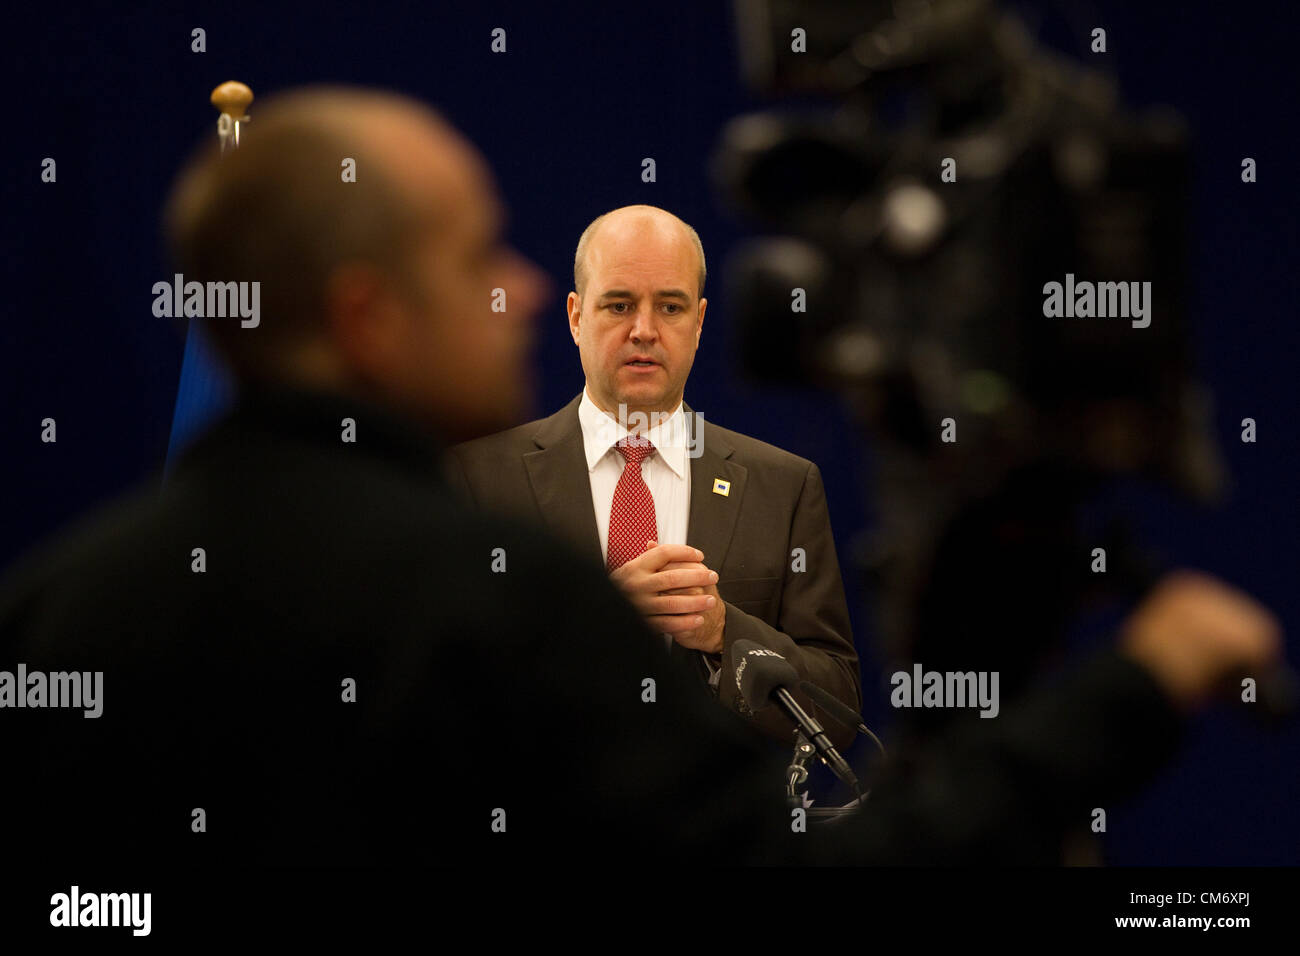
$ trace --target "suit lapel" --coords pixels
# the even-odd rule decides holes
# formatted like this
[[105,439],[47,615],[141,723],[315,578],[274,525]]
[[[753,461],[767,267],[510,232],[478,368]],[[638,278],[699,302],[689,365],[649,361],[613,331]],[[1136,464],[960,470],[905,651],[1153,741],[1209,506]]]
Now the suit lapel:
[[[582,552],[599,561],[601,552],[578,413],[581,394],[561,410],[540,423],[533,439],[539,450],[524,454],[524,462],[539,511],[551,529],[576,545]],[[693,439],[697,428],[702,439],[699,457],[690,458],[691,482],[687,543],[704,552],[706,565],[721,572],[738,518],[746,484],[747,468],[730,460],[735,450],[686,405],[683,409]],[[714,492],[717,478],[729,484],[726,495]]]
[[584,447],[578,415],[579,395],[563,409],[541,422],[533,440],[539,450],[525,454],[523,458],[539,511],[552,530],[579,548],[583,554],[601,561],[601,549],[592,500]]
[[[563,409],[540,423],[533,439],[539,450],[524,454],[524,462],[539,510],[550,527],[596,561],[601,561],[601,548],[592,499],[578,410],[581,394]],[[687,426],[694,438],[698,426],[702,439],[700,456],[689,459],[691,482],[687,543],[703,551],[707,565],[720,572],[735,528],[746,483],[747,468],[729,460],[735,450],[684,406]],[[673,643],[673,657],[704,680],[705,674],[701,655]],[[713,491],[717,478],[729,483],[726,496]]]
[[[688,524],[687,543],[703,552],[705,564],[720,573],[733,535],[745,489],[747,468],[730,460],[734,449],[689,408],[685,407],[686,420],[693,438],[698,438],[694,430],[699,427],[702,438],[702,454],[688,460],[691,471],[691,488]],[[719,479],[728,484],[725,495],[715,491],[715,482]]]

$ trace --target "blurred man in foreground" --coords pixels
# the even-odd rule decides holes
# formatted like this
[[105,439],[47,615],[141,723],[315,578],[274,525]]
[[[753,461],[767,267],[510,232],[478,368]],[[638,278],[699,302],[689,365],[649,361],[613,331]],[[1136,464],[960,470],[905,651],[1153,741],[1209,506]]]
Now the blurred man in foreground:
[[[1158,591],[1132,620],[1119,652],[1100,655],[1054,691],[929,754],[875,787],[868,810],[822,846],[823,833],[794,834],[780,797],[780,767],[766,764],[739,720],[697,692],[604,575],[551,540],[504,522],[467,514],[444,486],[437,442],[498,427],[520,412],[526,343],[542,280],[499,241],[498,207],[482,162],[466,142],[426,109],[390,95],[344,90],[290,93],[259,112],[256,134],[225,160],[208,151],[180,178],[169,208],[170,237],[187,281],[261,281],[263,319],[255,329],[213,319],[207,329],[241,380],[240,406],[188,452],[164,489],[129,500],[24,565],[0,591],[0,667],[32,673],[102,672],[101,716],[35,706],[0,710],[11,769],[10,850],[49,858],[248,863],[543,861],[561,853],[629,860],[919,862],[1034,858],[1066,822],[1142,782],[1176,741],[1179,708],[1194,706],[1223,675],[1261,664],[1277,652],[1276,624],[1247,598],[1202,578],[1179,578]],[[341,158],[357,160],[357,183],[339,182]],[[507,289],[510,312],[491,313],[492,289]]]

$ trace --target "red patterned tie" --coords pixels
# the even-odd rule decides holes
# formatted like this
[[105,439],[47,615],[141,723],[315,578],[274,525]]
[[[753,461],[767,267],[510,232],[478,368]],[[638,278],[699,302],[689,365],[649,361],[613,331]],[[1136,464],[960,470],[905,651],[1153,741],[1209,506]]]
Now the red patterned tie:
[[656,450],[648,439],[629,435],[614,446],[625,459],[625,466],[614,491],[608,534],[607,561],[608,570],[612,571],[645,552],[647,541],[659,539],[653,498],[641,474],[641,462]]

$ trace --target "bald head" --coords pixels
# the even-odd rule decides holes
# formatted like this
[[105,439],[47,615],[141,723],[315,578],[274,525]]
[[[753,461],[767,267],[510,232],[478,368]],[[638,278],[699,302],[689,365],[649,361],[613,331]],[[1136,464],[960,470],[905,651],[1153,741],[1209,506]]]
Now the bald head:
[[[302,89],[271,98],[257,110],[237,149],[222,157],[213,143],[201,151],[177,180],[166,210],[166,230],[173,255],[187,282],[260,282],[262,321],[251,329],[219,318],[204,320],[212,338],[241,378],[302,383],[363,393],[435,421],[446,437],[455,438],[508,424],[527,406],[527,352],[544,285],[540,274],[501,243],[502,211],[486,165],[475,149],[434,112],[416,101],[382,91],[329,87]],[[509,313],[492,312],[491,303],[505,289]]]
[[655,206],[638,204],[618,208],[599,216],[589,224],[580,237],[575,254],[574,267],[574,287],[580,297],[584,296],[589,274],[588,259],[599,236],[608,230],[613,241],[635,240],[637,235],[652,231],[668,236],[676,235],[684,242],[689,244],[698,260],[698,284],[696,296],[702,296],[706,277],[705,257],[700,238],[693,228],[674,214]]

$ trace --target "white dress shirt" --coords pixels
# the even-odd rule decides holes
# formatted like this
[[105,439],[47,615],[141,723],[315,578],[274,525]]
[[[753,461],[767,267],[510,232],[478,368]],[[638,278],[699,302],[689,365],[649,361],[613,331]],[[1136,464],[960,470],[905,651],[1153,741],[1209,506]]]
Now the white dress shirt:
[[[680,402],[671,415],[644,432],[657,451],[642,461],[641,473],[654,501],[659,544],[686,544],[689,520],[691,481],[689,462],[690,437],[687,433],[683,406]],[[613,446],[630,432],[626,425],[638,426],[631,415],[627,423],[619,423],[616,416],[597,408],[585,388],[578,410],[603,560],[607,559],[609,527],[614,493],[627,461]],[[710,685],[717,688],[721,670],[705,657]],[[670,650],[674,639],[665,633],[665,644]]]
[[[654,501],[659,544],[685,544],[688,526],[690,495],[690,470],[683,409],[681,402],[666,420],[643,432],[657,450],[641,463],[641,473]],[[609,528],[614,491],[627,463],[614,445],[628,435],[628,428],[614,416],[598,409],[585,388],[578,410],[589,474],[591,493],[603,558],[607,558]],[[636,426],[637,422],[632,420],[627,423]]]

